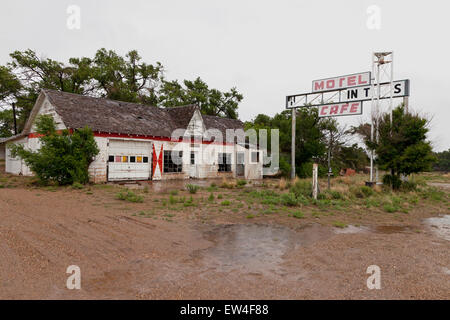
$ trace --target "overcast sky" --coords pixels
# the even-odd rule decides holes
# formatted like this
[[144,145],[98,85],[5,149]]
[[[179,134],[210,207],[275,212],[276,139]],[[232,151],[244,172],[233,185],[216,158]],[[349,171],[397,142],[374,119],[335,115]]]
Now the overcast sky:
[[[450,148],[450,76],[450,43],[448,36],[450,29],[450,1],[387,1],[343,0],[300,1],[190,0],[133,0],[123,1],[91,0],[87,1],[43,0],[34,1],[14,0],[0,3],[0,65],[9,62],[9,53],[15,50],[33,49],[43,56],[66,62],[70,57],[93,56],[97,49],[104,47],[123,54],[132,49],[137,49],[145,61],[151,63],[159,61],[166,67],[168,79],[192,79],[199,76],[211,86],[223,90],[236,86],[245,96],[239,110],[241,120],[253,119],[259,112],[272,115],[283,110],[286,95],[311,91],[311,80],[371,70],[372,51],[394,51],[394,79],[411,79],[410,107],[432,117],[430,138],[436,151]],[[68,5],[77,5],[81,10],[81,28],[71,30],[67,27]],[[341,123],[356,124],[363,119],[368,119],[370,104],[364,104],[364,115],[341,118]],[[375,11],[367,12],[368,8],[374,5],[381,10],[378,20]]]

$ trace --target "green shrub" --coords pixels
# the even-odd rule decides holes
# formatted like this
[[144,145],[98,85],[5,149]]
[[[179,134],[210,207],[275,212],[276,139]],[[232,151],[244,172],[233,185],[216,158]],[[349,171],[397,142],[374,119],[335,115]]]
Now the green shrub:
[[300,219],[304,218],[304,213],[303,213],[300,211],[296,211],[292,213],[292,216],[295,218]]
[[400,186],[400,190],[406,192],[415,191],[417,188],[417,183],[413,181],[403,181]]
[[197,193],[198,189],[199,191],[199,186],[191,184],[186,184],[186,187],[189,192],[189,193],[193,194]]
[[212,192],[208,198],[208,201],[213,202],[214,200],[214,196]]
[[170,195],[174,196],[178,195],[178,190],[171,190],[170,193]]
[[176,198],[172,195],[170,195],[169,200],[169,204],[173,204],[172,205],[177,203],[177,202]]
[[294,193],[290,192],[281,195],[281,202],[283,205],[290,206],[296,206],[298,203],[298,201]]
[[333,225],[338,228],[346,228],[347,226],[348,225],[344,223],[339,221],[335,221],[334,223],[333,221]]
[[303,180],[298,180],[291,186],[290,191],[294,193],[296,197],[302,196],[305,197],[311,197],[312,193],[312,186],[311,182]]
[[140,203],[144,202],[144,200],[142,196],[138,195],[131,191],[121,191],[116,195],[117,199],[127,201],[136,203]]
[[391,187],[395,190],[398,190],[400,187],[402,183],[402,182],[399,176],[387,174],[383,176],[383,185],[390,187]]
[[242,187],[246,185],[247,183],[247,181],[245,180],[237,180],[237,185],[238,187]]
[[99,152],[92,130],[87,127],[76,130],[72,133],[65,129],[61,134],[57,132],[55,123],[53,119],[50,115],[40,115],[35,122],[38,134],[42,135],[39,139],[41,146],[39,150],[35,152],[28,150],[22,145],[12,145],[10,148],[13,156],[17,156],[24,160],[26,164],[36,175],[42,183],[55,182],[60,185],[67,185],[76,182],[84,184],[89,181],[88,167],[95,157]]
[[391,203],[385,203],[383,206],[383,208],[386,212],[391,213],[397,212],[400,209]]
[[72,188],[75,189],[83,189],[84,187],[83,185],[77,182],[75,182],[72,184]]
[[222,193],[221,195],[220,193],[217,198],[220,199],[224,198],[223,197]]
[[231,202],[229,200],[225,200],[221,202],[222,207],[223,206],[227,206],[231,205]]

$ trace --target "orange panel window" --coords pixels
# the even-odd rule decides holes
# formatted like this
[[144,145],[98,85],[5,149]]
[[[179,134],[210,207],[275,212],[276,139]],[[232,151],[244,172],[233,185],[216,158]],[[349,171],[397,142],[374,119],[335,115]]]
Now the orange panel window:
[[123,156],[122,158],[122,162],[128,162],[128,156]]
[[138,163],[142,163],[142,156],[137,156],[137,161]]

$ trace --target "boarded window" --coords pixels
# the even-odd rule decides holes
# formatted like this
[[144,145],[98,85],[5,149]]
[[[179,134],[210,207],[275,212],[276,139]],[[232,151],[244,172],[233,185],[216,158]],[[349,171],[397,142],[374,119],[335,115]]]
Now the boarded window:
[[195,165],[195,152],[191,152],[191,165]]
[[148,157],[143,157],[143,163],[148,163],[149,159]]
[[182,172],[182,151],[164,151],[164,171],[165,173],[178,172]]
[[231,153],[219,153],[218,156],[218,160],[219,166],[218,171],[221,172],[231,172]]
[[114,162],[115,158],[113,155],[110,155],[108,159],[109,162]]
[[254,163],[258,163],[259,161],[259,152],[252,152],[251,155],[251,161]]
[[134,156],[130,156],[130,163],[135,163],[136,161],[136,157]]

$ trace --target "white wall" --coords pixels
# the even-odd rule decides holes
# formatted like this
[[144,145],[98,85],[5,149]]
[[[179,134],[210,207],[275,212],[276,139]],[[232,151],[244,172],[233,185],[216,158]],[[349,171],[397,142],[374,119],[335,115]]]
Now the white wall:
[[25,137],[11,142],[7,142],[6,145],[6,159],[5,170],[7,173],[27,175],[31,175],[31,173],[27,166],[24,163],[19,157],[13,157],[11,156],[11,152],[9,148],[12,144],[21,144],[27,146],[28,138],[29,137]]

